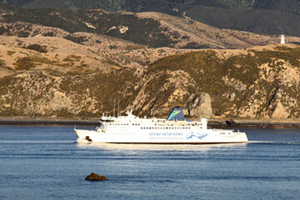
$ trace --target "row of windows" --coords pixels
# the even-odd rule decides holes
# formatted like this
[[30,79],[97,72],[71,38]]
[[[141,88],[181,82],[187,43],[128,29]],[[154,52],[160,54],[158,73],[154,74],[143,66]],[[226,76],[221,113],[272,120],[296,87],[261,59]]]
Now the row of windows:
[[[117,126],[129,126],[129,124],[115,124],[113,123],[108,125]],[[139,126],[141,124],[130,124],[134,126]]]
[[189,127],[141,127],[141,129],[192,129]]
[[[179,127],[167,127],[161,126],[163,127],[141,127],[141,129],[192,129],[189,127],[183,127],[185,126]],[[115,124],[113,123],[108,125],[115,126],[129,126],[129,124]],[[134,126],[140,126],[140,124],[131,124]]]

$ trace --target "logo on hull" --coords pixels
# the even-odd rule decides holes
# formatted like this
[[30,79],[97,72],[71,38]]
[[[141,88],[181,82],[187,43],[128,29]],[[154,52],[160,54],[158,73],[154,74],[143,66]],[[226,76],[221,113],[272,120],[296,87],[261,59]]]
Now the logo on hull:
[[195,137],[201,140],[202,139],[208,135],[209,134],[203,133],[196,133],[190,132],[192,133],[187,134],[186,139],[193,139],[191,138]]

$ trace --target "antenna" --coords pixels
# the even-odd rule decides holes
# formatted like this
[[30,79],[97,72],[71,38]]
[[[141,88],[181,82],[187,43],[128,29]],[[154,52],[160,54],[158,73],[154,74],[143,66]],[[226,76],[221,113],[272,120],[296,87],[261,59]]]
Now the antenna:
[[119,117],[119,105],[120,101],[118,99],[118,112],[117,117]]
[[113,117],[115,117],[115,99],[114,97],[114,102],[113,113]]

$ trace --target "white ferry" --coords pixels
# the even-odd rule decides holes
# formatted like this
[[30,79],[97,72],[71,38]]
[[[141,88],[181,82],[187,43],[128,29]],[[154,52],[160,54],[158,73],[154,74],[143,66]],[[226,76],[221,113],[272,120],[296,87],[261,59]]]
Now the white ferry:
[[207,129],[207,119],[203,118],[197,122],[190,121],[184,118],[183,111],[181,108],[174,108],[167,119],[157,119],[153,118],[149,119],[145,118],[139,118],[133,115],[131,110],[127,116],[112,117],[102,116],[100,120],[100,125],[94,130],[90,130],[74,129],[78,137],[77,142],[95,142],[131,144],[206,144],[229,143],[246,143],[248,140],[246,133],[232,130],[214,129]]

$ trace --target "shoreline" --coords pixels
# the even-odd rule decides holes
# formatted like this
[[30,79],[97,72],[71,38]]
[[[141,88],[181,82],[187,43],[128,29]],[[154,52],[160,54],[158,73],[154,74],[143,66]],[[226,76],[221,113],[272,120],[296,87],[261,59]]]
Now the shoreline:
[[245,128],[249,127],[260,128],[300,128],[300,119],[229,119],[231,120],[225,119],[209,119],[208,121],[208,125],[215,128],[238,127]]
[[[300,119],[229,119],[231,120],[225,119],[208,119],[208,126],[212,128],[229,128],[233,127],[234,128],[246,127],[269,128],[300,128]],[[96,118],[82,120],[80,119],[55,119],[35,118],[18,117],[14,118],[0,118],[0,126],[5,125],[63,125],[70,125],[77,126],[75,125],[90,126],[97,126],[99,123],[99,119],[94,119]]]

